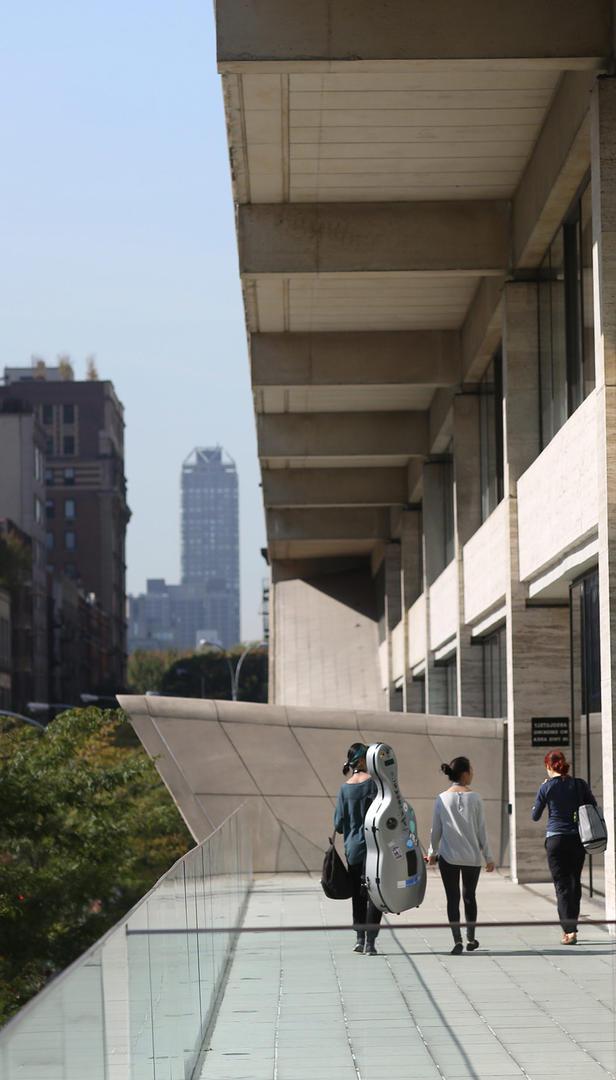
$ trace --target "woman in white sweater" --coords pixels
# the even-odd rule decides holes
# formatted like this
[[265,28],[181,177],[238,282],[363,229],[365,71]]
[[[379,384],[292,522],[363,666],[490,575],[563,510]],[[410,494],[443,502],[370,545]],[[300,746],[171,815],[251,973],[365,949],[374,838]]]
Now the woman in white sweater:
[[428,861],[432,866],[438,861],[447,899],[447,913],[454,940],[453,955],[462,954],[463,947],[460,923],[460,877],[462,881],[462,897],[464,903],[468,952],[475,950],[480,946],[474,935],[477,916],[476,889],[484,859],[488,873],[494,870],[494,863],[488,841],[482,797],[469,788],[474,774],[468,758],[461,756],[440,768],[451,781],[450,787],[436,798],[435,803]]

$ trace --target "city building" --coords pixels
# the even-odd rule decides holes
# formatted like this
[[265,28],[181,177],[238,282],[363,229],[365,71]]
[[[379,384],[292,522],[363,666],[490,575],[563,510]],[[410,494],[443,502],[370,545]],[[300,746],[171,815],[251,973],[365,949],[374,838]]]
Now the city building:
[[[127,503],[124,467],[124,412],[111,382],[94,378],[82,381],[75,380],[69,363],[63,362],[57,367],[48,367],[39,361],[31,368],[5,368],[5,386],[0,389],[0,408],[18,405],[31,410],[43,435],[45,462],[42,542],[45,548],[43,565],[54,578],[68,577],[109,616],[110,634],[108,676],[111,686],[121,687],[125,680],[126,645],[125,582],[125,535],[130,513]],[[6,514],[17,520],[8,509]]]
[[209,602],[205,586],[201,584],[189,585],[167,583],[164,579],[148,579],[146,583],[146,593],[129,597],[129,651],[178,649],[184,651],[194,650],[202,639],[218,641],[218,630],[208,622],[209,614]]
[[604,802],[612,838],[607,853],[586,866],[585,883],[604,893],[609,917],[616,916],[615,782],[616,664],[616,344],[615,221],[616,92],[611,6],[605,3],[454,5],[374,4],[303,6],[298,1],[242,5],[225,0],[217,5],[218,60],[224,88],[271,571],[271,697],[272,703],[507,718],[510,856],[513,879],[522,882],[546,878],[545,854],[528,817],[547,745],[562,745]]
[[[12,568],[8,585],[14,597],[13,628],[19,639],[19,646],[14,649],[14,658],[20,669],[13,688],[21,707],[29,700],[45,701],[47,697],[48,666],[47,661],[47,615],[44,505],[45,501],[45,438],[43,429],[31,404],[12,397],[0,397],[0,438],[1,456],[0,479],[0,521],[7,522],[0,535],[0,541],[10,548]],[[24,556],[21,563],[18,551]]]
[[227,648],[237,643],[240,639],[239,526],[239,505],[238,478],[235,463],[220,446],[205,448],[195,448],[182,464],[181,497],[182,585],[205,590],[206,602],[206,618],[203,626],[215,632],[216,640]]

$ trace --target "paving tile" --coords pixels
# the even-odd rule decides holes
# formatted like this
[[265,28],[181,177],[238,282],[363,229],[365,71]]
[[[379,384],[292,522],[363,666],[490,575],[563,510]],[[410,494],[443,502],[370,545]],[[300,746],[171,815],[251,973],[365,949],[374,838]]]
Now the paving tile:
[[[253,893],[245,921],[249,926],[265,913],[272,934],[240,937],[201,1080],[386,1080],[464,1080],[490,1080],[521,1076],[541,1080],[568,1075],[585,1080],[606,1080],[614,1071],[614,945],[608,937],[594,930],[591,945],[579,947],[575,954],[558,946],[556,929],[532,926],[521,929],[481,928],[482,950],[471,956],[451,957],[449,930],[382,932],[379,939],[380,956],[370,960],[352,953],[352,934],[327,929],[327,918],[339,921],[342,907],[324,900],[315,877],[296,875],[262,880]],[[496,875],[482,893],[482,917],[545,919],[552,912],[550,891],[519,890]],[[319,933],[279,932],[283,923],[319,926]],[[443,898],[433,895],[433,917]]]

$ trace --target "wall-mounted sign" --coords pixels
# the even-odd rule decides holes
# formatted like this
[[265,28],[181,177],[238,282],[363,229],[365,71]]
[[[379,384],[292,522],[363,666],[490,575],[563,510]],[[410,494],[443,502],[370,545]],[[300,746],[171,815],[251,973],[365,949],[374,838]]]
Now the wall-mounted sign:
[[570,743],[569,726],[569,717],[541,717],[531,719],[532,729],[532,747],[568,747]]

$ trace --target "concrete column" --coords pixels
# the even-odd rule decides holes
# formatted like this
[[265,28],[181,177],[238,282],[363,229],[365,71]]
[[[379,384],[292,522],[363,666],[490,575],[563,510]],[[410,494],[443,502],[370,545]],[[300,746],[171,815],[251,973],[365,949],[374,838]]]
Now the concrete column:
[[423,485],[423,542],[424,588],[426,599],[426,663],[425,686],[426,713],[445,714],[447,709],[447,682],[445,669],[435,665],[430,644],[430,587],[445,568],[448,563],[445,541],[445,521],[449,487],[451,483],[451,463],[447,461],[435,461],[424,464]]
[[389,543],[385,549],[385,618],[389,681],[388,706],[390,711],[403,711],[403,694],[395,689],[394,682],[392,648],[392,635],[402,618],[401,571],[401,545],[397,543]]
[[422,712],[424,707],[422,687],[413,680],[408,666],[409,648],[409,625],[408,612],[423,591],[422,513],[421,508],[404,511],[401,517],[401,576],[402,608],[405,628],[404,641],[406,674],[404,686],[403,707],[405,712]]
[[464,595],[463,546],[481,526],[480,442],[479,393],[457,394],[454,401],[453,435],[455,555],[457,567],[459,606],[459,619],[457,649],[457,688],[458,714],[464,716],[484,716],[483,666],[483,653],[480,646],[472,643],[470,628],[464,623]]
[[609,836],[609,844],[605,856],[606,917],[612,919],[616,917],[615,793],[614,789],[616,700],[616,242],[616,78],[599,78],[591,95],[591,159],[594,248],[593,264],[595,332],[595,356],[598,432],[599,584],[602,694],[602,739],[603,801]]
[[549,880],[542,840],[543,831],[530,821],[530,808],[543,775],[542,752],[532,747],[531,717],[568,716],[570,711],[569,654],[569,617],[567,608],[527,606],[526,589],[519,581],[517,480],[539,453],[539,384],[536,285],[531,283],[509,283],[505,286],[503,342],[505,496],[508,516],[508,573],[506,603],[507,608],[508,760],[511,806],[510,829],[512,878],[519,882]]

